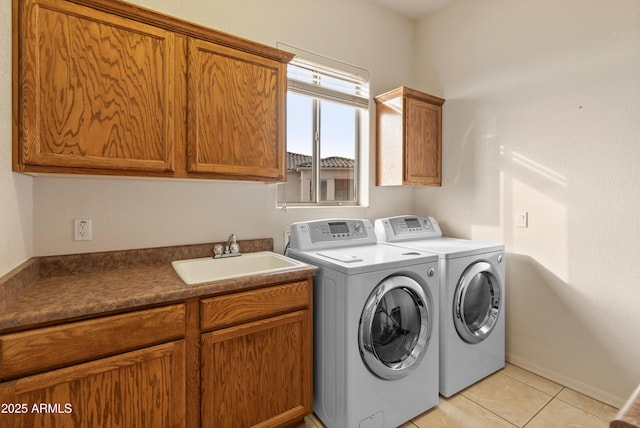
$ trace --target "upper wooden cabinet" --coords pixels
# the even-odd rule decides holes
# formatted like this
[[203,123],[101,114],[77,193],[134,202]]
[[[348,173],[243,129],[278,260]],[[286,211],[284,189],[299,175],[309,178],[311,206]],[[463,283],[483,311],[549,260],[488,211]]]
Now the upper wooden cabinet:
[[285,176],[285,128],[286,64],[272,59],[259,57],[212,43],[196,39],[188,39],[188,155],[187,170],[192,173],[207,172],[231,177],[243,176],[282,181]]
[[32,167],[81,168],[146,171],[172,171],[174,167],[175,90],[174,55],[175,47],[174,34],[165,30],[64,1],[48,0],[27,0],[22,3],[23,18],[21,23],[20,126],[21,157],[23,169],[28,171]]
[[403,185],[422,186],[441,186],[441,161],[442,107],[445,100],[428,94],[405,87],[400,87],[375,98],[376,106],[377,140],[377,166],[376,185],[381,186]]
[[285,176],[285,133],[286,65],[293,55],[279,50],[115,0],[14,0],[13,78],[14,82],[14,171],[35,173],[40,172],[238,179],[281,182]]

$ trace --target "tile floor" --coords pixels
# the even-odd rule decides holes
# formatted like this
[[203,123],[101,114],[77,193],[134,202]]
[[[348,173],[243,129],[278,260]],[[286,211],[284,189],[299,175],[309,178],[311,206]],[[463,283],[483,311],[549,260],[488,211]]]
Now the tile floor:
[[[617,412],[615,408],[590,398],[511,364],[507,364],[505,368],[449,398],[440,397],[438,406],[418,416],[400,427],[402,428],[528,428],[607,428]],[[322,428],[323,424],[313,414],[296,428]]]

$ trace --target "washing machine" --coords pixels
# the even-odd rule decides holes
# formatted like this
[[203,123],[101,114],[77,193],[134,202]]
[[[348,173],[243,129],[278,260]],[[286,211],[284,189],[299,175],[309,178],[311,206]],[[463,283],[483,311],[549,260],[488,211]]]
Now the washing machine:
[[424,252],[378,244],[374,228],[368,220],[334,219],[295,223],[291,227],[290,242],[286,252],[288,256],[317,266],[314,285],[314,412],[328,428],[394,428],[435,406],[438,401],[438,320],[438,257]]
[[431,252],[439,256],[440,311],[440,367],[439,390],[443,396],[449,397],[505,366],[505,272],[504,245],[489,242],[442,237],[441,229],[434,217],[418,216],[398,216],[375,220],[375,229],[379,242],[414,250]]

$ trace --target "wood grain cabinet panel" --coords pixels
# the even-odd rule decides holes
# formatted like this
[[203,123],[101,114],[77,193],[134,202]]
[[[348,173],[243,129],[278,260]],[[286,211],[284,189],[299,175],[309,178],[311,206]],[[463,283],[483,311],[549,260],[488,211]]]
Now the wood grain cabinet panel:
[[312,278],[303,281],[299,281],[209,298],[201,300],[201,376],[201,419],[203,427],[235,426],[240,427],[277,427],[290,425],[312,412],[312,365],[312,342],[313,338],[312,321]]
[[235,177],[260,179],[266,181],[283,181],[285,173],[285,127],[286,63],[250,54],[205,41],[191,38],[188,44],[188,173],[207,173],[229,178]]
[[185,333],[185,304],[177,304],[158,308],[145,310],[42,328],[4,335],[0,335],[0,380],[11,378],[109,355],[184,337]]
[[0,400],[6,413],[0,413],[0,427],[198,427],[276,427],[291,426],[312,412],[312,340],[312,277],[287,283],[264,284],[264,287],[205,298],[195,297],[161,307],[151,308],[0,335]]
[[311,323],[310,310],[287,314],[208,333],[202,334],[202,427],[262,427],[283,426],[301,419],[312,411],[312,390]]
[[309,281],[301,281],[293,283],[257,289],[245,292],[209,298],[201,300],[201,329],[204,331],[226,327],[298,309],[303,309],[311,305],[311,286]]
[[183,340],[172,342],[28,377],[0,384],[0,403],[13,406],[0,414],[0,426],[17,428],[50,427],[185,427],[185,344]]
[[284,181],[286,167],[285,138],[286,90],[286,65],[294,55],[283,51],[116,0],[13,0],[13,135],[13,170],[21,172],[71,173],[188,178],[204,178],[264,181]]
[[442,142],[442,106],[445,100],[405,87],[401,87],[375,98],[376,106],[377,141],[377,164],[376,185],[381,186],[401,185],[418,186],[441,186]]
[[163,29],[61,0],[25,0],[20,3],[23,18],[20,27],[20,83],[19,101],[20,119],[20,159],[22,170],[72,172],[74,168],[132,171],[174,171],[175,110],[174,34]]

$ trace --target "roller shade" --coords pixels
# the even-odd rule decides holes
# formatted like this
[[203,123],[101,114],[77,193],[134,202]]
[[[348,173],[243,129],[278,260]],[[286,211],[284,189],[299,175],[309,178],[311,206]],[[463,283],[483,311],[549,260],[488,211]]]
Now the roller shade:
[[369,71],[360,68],[301,50],[294,47],[279,43],[278,47],[297,55],[288,65],[288,90],[300,94],[361,108],[369,108]]

